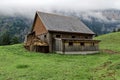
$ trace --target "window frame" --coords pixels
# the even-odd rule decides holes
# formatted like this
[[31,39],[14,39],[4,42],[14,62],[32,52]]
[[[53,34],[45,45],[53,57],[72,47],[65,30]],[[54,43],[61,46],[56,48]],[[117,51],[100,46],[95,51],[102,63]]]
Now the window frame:
[[85,43],[84,42],[80,42],[80,46],[85,46]]
[[69,46],[73,46],[75,44],[73,42],[69,42],[68,44]]
[[61,35],[60,34],[56,34],[56,38],[61,38]]
[[70,37],[75,38],[77,37],[73,35]]

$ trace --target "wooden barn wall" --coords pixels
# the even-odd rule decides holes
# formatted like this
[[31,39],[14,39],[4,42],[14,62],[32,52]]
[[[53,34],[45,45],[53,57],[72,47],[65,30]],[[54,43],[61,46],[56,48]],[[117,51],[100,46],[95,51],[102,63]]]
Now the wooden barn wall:
[[[93,42],[86,42],[85,41],[84,46],[81,46],[80,42],[81,43],[80,41],[73,41],[73,45],[69,45],[69,41],[62,43],[62,40],[55,39],[55,43],[54,47],[55,47],[54,51],[61,51],[61,53],[64,49],[65,52],[80,51],[98,51],[99,50],[98,46],[98,42],[94,42],[94,44],[93,46]],[[70,40],[70,42],[71,42],[71,41]],[[63,48],[63,46],[64,46],[64,47]]]
[[48,38],[49,40],[48,35],[48,33],[45,33],[38,36],[42,41],[43,41],[47,43],[48,43]]
[[75,36],[75,38],[86,39],[87,38],[88,39],[92,39],[93,37],[93,35],[87,34],[81,34],[69,33],[59,33],[55,32],[57,33],[53,33],[53,38],[57,37],[55,36],[57,35],[61,35],[61,38],[72,38],[72,36]]
[[71,46],[70,47],[69,42],[65,42],[64,44],[65,46],[65,50],[66,52],[69,51],[67,52],[72,51],[98,51],[99,50],[98,45],[98,43],[94,43],[94,45],[91,45],[93,44],[89,42],[85,42],[83,47],[82,45],[81,47],[80,42],[73,42],[73,45]]
[[85,37],[89,37],[86,39],[92,39],[93,37],[93,35],[87,34],[81,34],[71,33],[73,34],[69,33],[57,32],[48,32],[47,35],[47,41],[49,45],[49,50],[50,52],[54,52],[55,48],[54,49],[55,43],[54,38],[56,38],[56,35],[61,35],[60,39],[61,38],[72,38],[72,36],[75,36],[75,38],[85,39]]
[[33,27],[33,31],[35,31],[35,34],[38,35],[42,34],[47,32],[47,31],[44,26],[42,22],[38,16],[37,14],[36,20]]
[[48,42],[49,46],[49,52],[53,52],[54,50],[53,51],[54,47],[53,44],[54,46],[53,41],[54,43],[53,34],[49,32],[50,33],[47,33]]
[[34,51],[36,52],[40,52],[47,53],[49,52],[49,46],[33,46],[35,47]]
[[54,51],[62,51],[62,41],[60,40],[55,40],[54,49]]

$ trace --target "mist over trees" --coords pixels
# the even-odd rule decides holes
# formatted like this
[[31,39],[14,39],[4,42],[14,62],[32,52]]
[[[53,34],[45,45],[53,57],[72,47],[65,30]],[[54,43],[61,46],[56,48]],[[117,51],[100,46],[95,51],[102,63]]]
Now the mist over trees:
[[[118,30],[116,31],[120,31],[120,24],[119,26],[120,22],[120,10],[116,10],[113,9],[109,10],[103,10],[91,11],[90,13],[88,12],[79,12],[69,11],[71,12],[63,11],[58,11],[56,10],[52,11],[52,13],[64,15],[69,16],[73,16],[78,18],[79,19],[89,27],[92,31],[96,33],[97,36],[103,34],[109,33]],[[14,16],[7,16],[3,15],[1,16],[0,14],[0,44],[13,44],[20,42],[23,42],[25,37],[25,35],[27,35],[30,31],[32,26],[33,20],[34,18],[30,19],[32,18],[24,17],[27,15],[22,16],[22,15],[17,14]],[[3,40],[4,42],[3,37],[4,39],[3,35],[7,36],[8,37],[4,40],[7,42],[4,43]],[[10,34],[5,35],[6,32]],[[114,14],[114,18],[113,16]],[[28,14],[29,16],[29,13]],[[17,40],[18,38],[18,41]]]
[[9,16],[0,16],[0,45],[7,45],[16,44],[24,41],[25,34],[27,34],[32,24],[32,20],[25,17],[18,15],[20,16],[13,16],[15,17]]

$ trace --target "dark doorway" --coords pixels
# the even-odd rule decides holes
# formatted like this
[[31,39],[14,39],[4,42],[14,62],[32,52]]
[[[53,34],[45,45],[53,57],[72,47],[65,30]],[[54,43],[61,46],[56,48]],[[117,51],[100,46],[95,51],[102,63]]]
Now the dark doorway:
[[36,52],[38,52],[49,53],[49,46],[36,46]]

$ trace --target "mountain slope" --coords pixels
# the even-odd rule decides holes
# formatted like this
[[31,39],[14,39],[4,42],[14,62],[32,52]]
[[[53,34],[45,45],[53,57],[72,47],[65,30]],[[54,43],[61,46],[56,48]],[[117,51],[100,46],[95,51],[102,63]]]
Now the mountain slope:
[[23,41],[25,34],[27,34],[30,29],[30,28],[32,25],[32,20],[22,16],[13,17],[9,16],[0,16],[0,38],[5,32],[6,34],[6,32],[10,34],[11,37],[16,36],[21,40],[19,41]]
[[[113,9],[109,10],[103,10],[87,11],[83,12],[79,11],[60,11],[54,10],[50,12],[55,13],[69,16],[73,16],[77,17],[82,21],[94,32],[98,35],[104,34],[114,31],[112,30],[116,30],[120,28],[120,10],[116,10]],[[29,18],[27,17],[29,16],[20,16],[19,14],[15,16],[4,16],[2,15],[4,14],[0,15],[0,38],[1,40],[1,35],[3,35],[3,33],[8,32],[11,36],[15,36],[19,37],[20,41],[23,42],[25,35],[29,32],[33,22],[33,19]]]
[[111,32],[115,29],[116,30],[120,28],[120,10],[113,9],[110,9],[106,10],[100,10],[86,11],[71,11],[69,12],[65,11],[67,12],[63,11],[59,11],[57,12],[56,10],[56,13],[60,13],[66,15],[74,16],[79,18],[81,20],[91,29],[98,35],[105,34]]
[[120,51],[120,32],[115,32],[113,33],[107,34],[96,37],[95,39],[97,39],[101,40],[100,44],[100,48],[103,49],[107,49],[116,51]]

